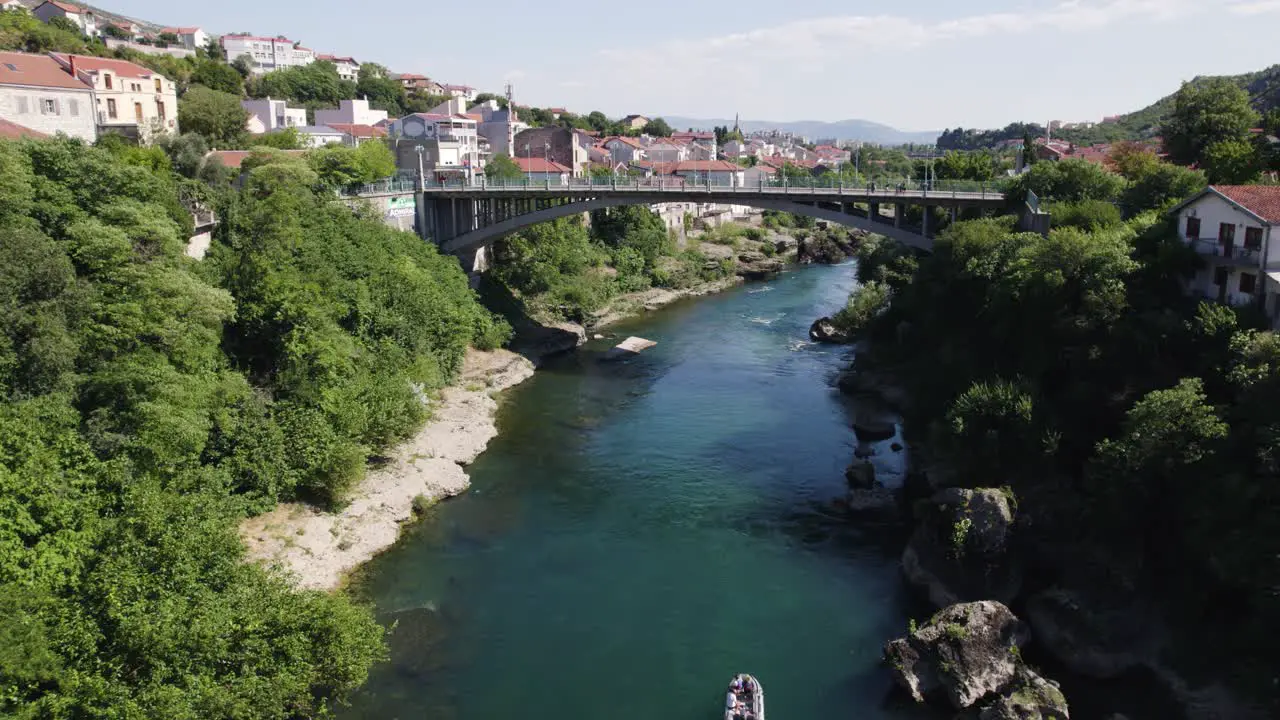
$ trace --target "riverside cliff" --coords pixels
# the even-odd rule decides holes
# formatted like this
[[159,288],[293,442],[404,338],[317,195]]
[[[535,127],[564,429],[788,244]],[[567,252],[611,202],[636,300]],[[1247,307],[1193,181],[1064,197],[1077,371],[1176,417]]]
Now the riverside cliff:
[[[1263,548],[1276,548],[1277,532],[1238,502],[1238,492],[1270,507],[1278,500],[1268,470],[1250,458],[1270,444],[1251,430],[1275,414],[1253,394],[1280,385],[1272,363],[1276,337],[1249,328],[1249,314],[1183,297],[1177,278],[1196,260],[1153,215],[1088,232],[1067,228],[1042,237],[1017,234],[1005,219],[961,223],[944,233],[931,257],[872,242],[860,250],[859,280],[840,328],[860,341],[853,366],[839,385],[858,393],[889,391],[902,403],[914,459],[903,502],[917,528],[902,557],[905,577],[939,608],[970,601],[1002,600],[1020,612],[1029,625],[1031,645],[1077,675],[1106,679],[1143,669],[1180,702],[1189,717],[1265,717],[1277,708],[1274,681],[1280,670],[1257,634],[1280,623],[1280,608],[1262,592]],[[1227,615],[1216,611],[1225,602],[1235,609]],[[1224,679],[1191,683],[1189,676]]]

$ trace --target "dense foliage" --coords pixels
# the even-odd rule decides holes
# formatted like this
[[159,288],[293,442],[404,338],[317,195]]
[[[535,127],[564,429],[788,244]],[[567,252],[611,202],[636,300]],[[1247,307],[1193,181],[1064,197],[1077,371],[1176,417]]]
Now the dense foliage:
[[580,217],[570,217],[536,225],[503,239],[495,247],[495,279],[522,295],[527,309],[540,317],[583,321],[617,295],[653,287],[683,288],[730,275],[733,263],[709,262],[692,241],[682,249],[657,216],[644,206],[626,206],[593,212],[590,231],[584,226]]
[[[1168,165],[1127,164],[1141,179],[1117,182],[1078,164],[1038,163],[1022,183],[1058,198],[1070,225],[1054,229],[1047,238],[1015,232],[1012,217],[958,223],[938,238],[934,253],[921,259],[883,245],[865,248],[858,274],[869,286],[850,303],[875,351],[859,356],[859,364],[895,368],[910,390],[909,421],[931,451],[955,471],[954,484],[1012,488],[1034,547],[1050,553],[1037,572],[1051,584],[1066,567],[1095,568],[1106,557],[1105,575],[1166,599],[1165,609],[1195,631],[1179,637],[1222,673],[1259,682],[1253,689],[1271,693],[1277,668],[1272,640],[1280,624],[1280,485],[1275,457],[1280,456],[1280,339],[1256,328],[1257,309],[1211,305],[1183,295],[1182,281],[1201,261],[1154,212],[1170,199],[1161,191],[1137,195],[1122,223],[1109,202],[1168,172]],[[884,285],[893,299],[882,314],[873,313]]]
[[106,141],[100,149],[61,139],[0,144],[0,715],[17,718],[152,717],[290,718],[316,716],[362,682],[371,663],[383,654],[381,631],[368,612],[340,594],[295,591],[274,573],[244,562],[236,527],[243,516],[304,493],[333,500],[360,475],[369,452],[411,431],[424,415],[423,397],[453,375],[468,343],[494,345],[505,333],[476,302],[458,265],[421,242],[334,202],[305,163],[267,163],[253,171],[242,194],[223,190],[223,224],[208,259],[199,264],[182,253],[191,220],[178,195],[194,192],[170,170],[166,152]]

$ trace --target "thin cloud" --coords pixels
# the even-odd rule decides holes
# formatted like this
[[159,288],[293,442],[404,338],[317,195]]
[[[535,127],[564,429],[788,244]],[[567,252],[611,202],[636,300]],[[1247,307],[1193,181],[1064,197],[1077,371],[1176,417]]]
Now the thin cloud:
[[1250,2],[1237,2],[1230,5],[1227,9],[1233,14],[1244,16],[1252,16],[1271,13],[1280,12],[1280,0],[1258,0]]
[[[1167,21],[1205,10],[1212,2],[1189,0],[1113,0],[1099,1],[1067,0],[1044,10],[1012,13],[990,13],[930,23],[892,15],[858,16],[837,16],[800,20],[760,29],[695,40],[678,40],[662,43],[658,49],[663,55],[707,61],[743,61],[740,52],[749,50],[753,59],[800,60],[830,56],[832,52],[849,55],[866,55],[868,50],[915,48],[945,41],[966,40],[1037,30],[1085,31],[1104,27],[1133,18]],[[625,61],[638,61],[651,52],[629,48],[603,50],[601,54],[606,58]],[[1280,0],[1256,0],[1231,7],[1240,12],[1261,12],[1280,7]]]

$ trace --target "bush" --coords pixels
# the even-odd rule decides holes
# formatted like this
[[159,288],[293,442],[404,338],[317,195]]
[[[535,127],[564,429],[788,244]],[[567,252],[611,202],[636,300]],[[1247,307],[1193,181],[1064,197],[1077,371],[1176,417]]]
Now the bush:
[[1081,200],[1083,201],[1052,203],[1046,208],[1050,213],[1053,227],[1074,227],[1088,232],[1118,225],[1122,222],[1120,210],[1114,203],[1098,200]]
[[850,335],[858,333],[867,328],[871,321],[887,309],[890,298],[889,288],[878,282],[873,281],[858,286],[851,294],[845,307],[832,317],[833,324],[841,331]]

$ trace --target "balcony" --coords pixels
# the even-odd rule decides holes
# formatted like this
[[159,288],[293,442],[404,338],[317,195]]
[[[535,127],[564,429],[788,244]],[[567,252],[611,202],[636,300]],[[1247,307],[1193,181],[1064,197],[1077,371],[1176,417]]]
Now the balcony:
[[1220,264],[1242,267],[1259,267],[1261,254],[1259,249],[1245,247],[1237,245],[1224,246],[1217,239],[1207,238],[1194,239],[1188,238],[1189,244],[1198,254],[1222,259]]

